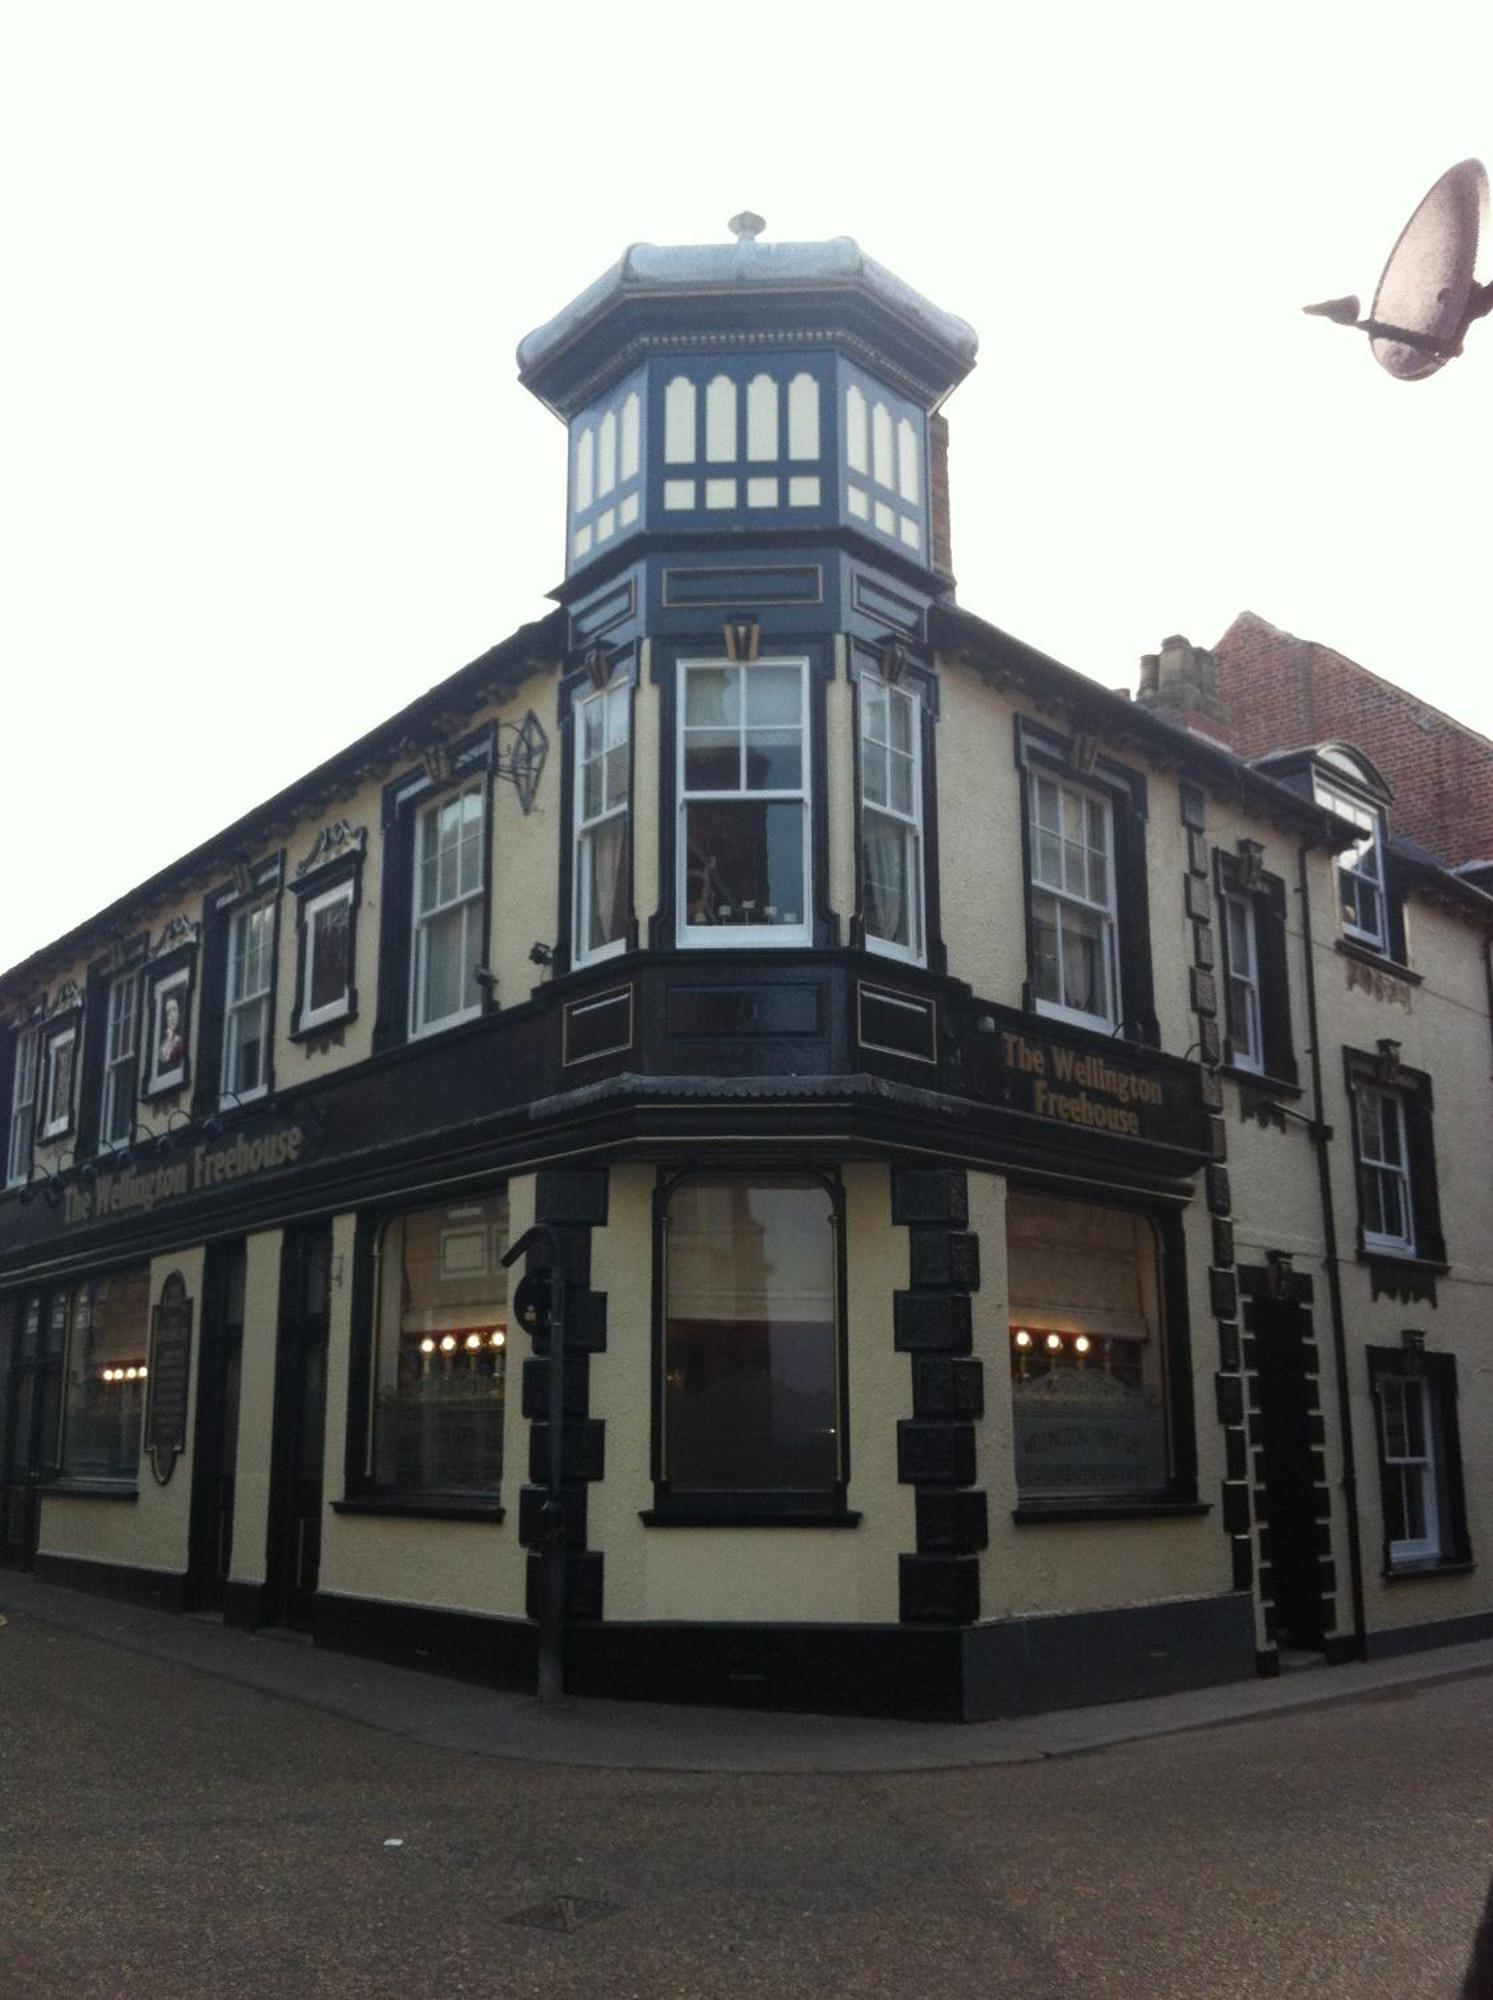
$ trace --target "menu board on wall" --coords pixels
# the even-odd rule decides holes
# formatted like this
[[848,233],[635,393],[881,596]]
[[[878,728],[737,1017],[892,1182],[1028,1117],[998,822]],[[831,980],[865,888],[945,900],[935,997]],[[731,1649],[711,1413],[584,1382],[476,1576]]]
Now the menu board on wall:
[[177,1458],[186,1448],[188,1420],[193,1306],[180,1273],[172,1273],[164,1282],[159,1303],[154,1307],[145,1428],[145,1450],[151,1455],[155,1478],[160,1485],[169,1482]]

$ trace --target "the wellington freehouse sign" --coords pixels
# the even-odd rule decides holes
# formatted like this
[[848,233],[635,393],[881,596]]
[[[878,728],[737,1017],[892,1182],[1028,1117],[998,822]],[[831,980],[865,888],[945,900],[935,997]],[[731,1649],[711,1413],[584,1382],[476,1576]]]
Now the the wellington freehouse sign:
[[64,1200],[63,1223],[78,1224],[130,1213],[145,1214],[168,1202],[208,1191],[225,1183],[254,1178],[266,1171],[297,1162],[306,1139],[302,1126],[294,1124],[252,1137],[242,1134],[224,1144],[197,1143],[179,1160],[100,1173],[91,1184],[68,1188]]
[[1008,1100],[1013,1107],[1073,1130],[1178,1143],[1195,1143],[1198,1107],[1194,1080],[1185,1072],[1143,1070],[1056,1040],[1002,1028],[1000,1038]]

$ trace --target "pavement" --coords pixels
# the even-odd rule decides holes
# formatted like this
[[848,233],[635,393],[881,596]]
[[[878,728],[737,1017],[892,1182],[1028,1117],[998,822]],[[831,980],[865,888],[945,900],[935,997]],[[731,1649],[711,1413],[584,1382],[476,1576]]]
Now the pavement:
[[315,1648],[299,1637],[274,1631],[246,1633],[211,1617],[174,1615],[43,1584],[21,1571],[0,1571],[0,1616],[19,1617],[239,1684],[433,1747],[545,1765],[668,1772],[851,1773],[936,1771],[1022,1764],[1080,1755],[1134,1742],[1378,1698],[1493,1673],[1493,1639],[1377,1661],[1297,1668],[1271,1679],[1252,1679],[1172,1695],[984,1723],[947,1724],[570,1698],[546,1708],[529,1695],[487,1688]]

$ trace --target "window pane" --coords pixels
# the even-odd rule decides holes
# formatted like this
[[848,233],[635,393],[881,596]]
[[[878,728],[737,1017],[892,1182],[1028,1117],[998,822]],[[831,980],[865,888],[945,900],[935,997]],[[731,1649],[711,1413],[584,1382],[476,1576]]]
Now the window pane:
[[799,801],[690,803],[686,811],[686,904],[688,925],[798,925],[804,922],[803,806]]
[[814,377],[804,371],[793,377],[788,387],[788,441],[790,458],[797,460],[813,460],[819,456],[819,389]]
[[797,790],[802,786],[801,734],[797,729],[787,730],[758,729],[751,732],[746,739],[745,788],[752,791]]
[[829,1491],[838,1479],[834,1255],[831,1201],[815,1183],[753,1183],[723,1178],[680,1185],[670,1201],[667,1238],[664,1410],[665,1475],[673,1491]]
[[507,1276],[499,1262],[507,1244],[507,1197],[501,1195],[401,1217],[385,1226],[380,1242],[372,1465],[378,1484],[399,1491],[496,1491],[501,1473],[507,1327]]
[[[149,1268],[143,1265],[76,1288],[72,1300],[72,1322],[68,1353],[63,1453],[63,1471],[74,1477],[132,1479],[137,1475],[148,1361],[149,1331]],[[66,1301],[60,1294],[53,1307],[54,1320],[61,1320]]]
[[1053,896],[1038,895],[1033,897],[1033,979],[1034,995],[1037,999],[1060,1004],[1062,999],[1059,974],[1057,916],[1058,906]]
[[623,938],[626,933],[629,899],[627,859],[627,820],[620,814],[587,833],[583,858],[583,890],[582,949],[590,953]]
[[455,1015],[471,1002],[474,995],[467,992],[469,968],[466,947],[465,909],[459,906],[429,921],[424,930],[424,983],[419,1018],[422,1025]]
[[910,828],[868,809],[863,816],[863,863],[866,929],[869,935],[914,951],[920,946],[916,926],[916,837]]
[[728,732],[716,730],[688,731],[685,736],[684,783],[687,791],[736,791],[741,789],[741,746],[739,733],[734,729]]
[[733,667],[691,667],[686,674],[685,725],[689,728],[706,726],[735,728],[739,724],[741,669]]
[[1064,1004],[1082,1012],[1103,1016],[1109,1012],[1104,947],[1106,928],[1101,919],[1093,913],[1064,906],[1061,912],[1061,942],[1063,966]]
[[309,1007],[313,1011],[333,1005],[345,997],[349,982],[350,898],[340,897],[316,911],[312,926]]
[[801,722],[802,676],[796,667],[769,667],[751,668],[745,675],[745,719],[749,727],[764,725],[797,725]]
[[1050,1497],[1156,1492],[1167,1483],[1168,1449],[1157,1242],[1149,1221],[1128,1212],[1013,1192],[1007,1204],[1011,1315],[1010,1349],[1017,1481],[1021,1496]]

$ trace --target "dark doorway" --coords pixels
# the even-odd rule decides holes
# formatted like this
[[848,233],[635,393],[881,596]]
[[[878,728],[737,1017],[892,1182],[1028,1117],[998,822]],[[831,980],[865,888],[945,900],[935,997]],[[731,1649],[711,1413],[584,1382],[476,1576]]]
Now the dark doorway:
[[1252,1305],[1259,1390],[1268,1558],[1272,1575],[1278,1642],[1287,1647],[1320,1651],[1326,1646],[1318,1544],[1318,1506],[1326,1515],[1327,1494],[1320,1482],[1320,1460],[1314,1457],[1314,1414],[1319,1406],[1314,1376],[1315,1362],[1309,1315],[1300,1304],[1257,1299]]
[[331,1255],[331,1225],[316,1225],[286,1234],[283,1257],[275,1403],[275,1426],[266,1589],[263,1610],[265,1622],[308,1627],[319,1574]]
[[209,1247],[204,1278],[189,1549],[188,1602],[193,1609],[223,1610],[232,1557],[236,1458],[238,1441],[246,1266],[243,1241]]
[[0,1302],[0,1563],[28,1568],[33,1566],[39,1531],[39,1484],[58,1466],[63,1365],[67,1318],[67,1295],[59,1291],[49,1303],[44,1294],[30,1293]]

